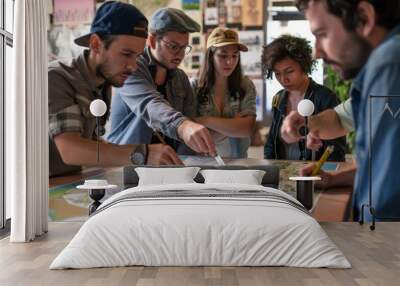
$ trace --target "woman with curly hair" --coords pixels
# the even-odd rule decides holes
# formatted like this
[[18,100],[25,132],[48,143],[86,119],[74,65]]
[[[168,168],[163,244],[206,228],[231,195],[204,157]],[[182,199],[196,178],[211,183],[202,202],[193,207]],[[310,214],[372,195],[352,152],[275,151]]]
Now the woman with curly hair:
[[197,100],[197,111],[199,117],[195,119],[198,123],[202,124],[210,130],[216,145],[218,154],[224,157],[239,158],[247,157],[247,150],[250,145],[250,138],[254,129],[256,114],[256,90],[254,84],[246,77],[242,74],[240,62],[240,52],[247,52],[247,47],[239,42],[238,35],[234,30],[222,28],[216,28],[210,34],[207,41],[207,49],[204,60],[199,72],[199,76],[198,80],[192,82],[192,87]]
[[[269,134],[264,149],[264,158],[269,159],[302,160],[312,160],[312,154],[309,149],[304,155],[304,140],[298,143],[288,144],[283,141],[280,136],[280,129],[284,118],[292,111],[296,111],[298,103],[304,99],[310,99],[314,104],[315,108],[314,115],[326,109],[333,108],[340,103],[337,96],[328,88],[318,84],[309,77],[315,65],[315,61],[312,57],[312,49],[308,41],[305,39],[289,35],[283,35],[276,39],[268,45],[264,47],[262,58],[263,72],[269,80],[274,75],[283,88],[273,97],[272,106],[273,119]],[[334,140],[324,140],[317,153],[315,159],[318,159],[328,145],[334,145],[334,151],[330,156],[329,160],[336,161],[344,161],[345,157],[346,140],[344,136]]]

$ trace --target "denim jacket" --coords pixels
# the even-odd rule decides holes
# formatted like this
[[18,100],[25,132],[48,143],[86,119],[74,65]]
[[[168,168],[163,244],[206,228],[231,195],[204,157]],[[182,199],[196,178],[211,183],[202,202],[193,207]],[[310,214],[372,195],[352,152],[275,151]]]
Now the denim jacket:
[[[286,115],[286,108],[288,92],[283,89],[276,94],[273,99],[272,109],[273,115],[272,123],[268,137],[264,149],[264,157],[267,159],[285,159],[285,148],[284,144],[287,144],[280,138],[280,131],[282,123]],[[304,98],[312,101],[315,107],[314,114],[316,114],[324,110],[334,107],[340,103],[336,95],[328,88],[318,84],[311,79],[309,86],[305,94]],[[334,145],[334,152],[330,155],[329,160],[334,161],[345,161],[346,137],[341,137],[333,140],[323,140],[323,145],[316,153],[316,158],[318,160],[328,145]],[[312,154],[311,150],[307,150],[306,160],[312,160]],[[298,142],[300,151],[304,150],[304,141]],[[304,160],[304,155],[302,151],[298,160]]]
[[138,59],[138,68],[133,74],[128,77],[123,87],[116,89],[112,99],[111,110],[111,129],[107,136],[107,141],[118,144],[151,144],[154,129],[168,137],[168,142],[172,142],[172,146],[175,150],[183,148],[185,154],[192,152],[178,137],[177,130],[181,123],[186,119],[194,117],[196,113],[196,102],[193,95],[189,80],[184,71],[178,68],[173,70],[168,71],[167,79],[165,85],[165,93],[162,93],[158,90],[154,80],[154,76],[157,64],[151,55],[149,48],[146,48],[144,52]]
[[[350,94],[352,98],[352,106],[356,130],[356,138],[357,172],[353,196],[354,220],[358,220],[362,205],[369,203],[369,191],[371,186],[372,205],[375,209],[377,220],[400,220],[400,152],[399,148],[400,138],[400,25],[397,25],[386,37],[382,43],[373,51],[366,64],[354,80]],[[371,217],[369,211],[365,208],[365,219],[370,221]]]

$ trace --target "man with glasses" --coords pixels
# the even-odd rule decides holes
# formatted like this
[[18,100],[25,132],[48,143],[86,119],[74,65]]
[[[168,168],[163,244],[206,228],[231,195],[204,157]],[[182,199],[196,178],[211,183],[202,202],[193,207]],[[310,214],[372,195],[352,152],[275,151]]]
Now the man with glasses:
[[200,32],[200,26],[181,10],[170,8],[163,8],[158,10],[153,14],[150,26],[150,32],[144,53],[138,59],[138,68],[125,82],[123,87],[117,90],[112,102],[111,119],[111,130],[107,137],[109,141],[119,144],[137,144],[165,142],[176,150],[180,154],[189,154],[194,152],[216,155],[215,145],[207,128],[190,120],[195,116],[196,109],[194,96],[187,75],[178,67],[186,54],[190,53],[191,49],[189,43],[189,33]]
[[[99,119],[99,129],[96,128],[96,118],[91,114],[90,107],[91,102],[96,99],[103,99],[108,107],[111,99],[111,87],[121,87],[129,74],[137,68],[137,58],[143,51],[148,34],[147,29],[148,20],[134,5],[113,1],[107,1],[97,11],[91,26],[90,33],[75,39],[75,43],[85,48],[78,57],[71,59],[50,63],[48,71],[48,87],[49,133],[49,165],[50,176],[63,175],[81,170],[81,166],[96,166],[100,167],[121,166],[131,164],[138,165],[147,164],[152,165],[181,163],[173,149],[162,144],[142,145],[136,144],[116,145],[101,141],[97,146],[95,131],[99,130],[100,135],[108,117],[108,111]],[[99,148],[101,156],[97,157],[97,148]]]

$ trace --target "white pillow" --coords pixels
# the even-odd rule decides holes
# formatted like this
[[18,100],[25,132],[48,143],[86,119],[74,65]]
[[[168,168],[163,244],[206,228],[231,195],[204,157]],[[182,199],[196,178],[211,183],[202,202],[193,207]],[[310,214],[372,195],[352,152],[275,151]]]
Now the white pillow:
[[154,168],[138,167],[134,169],[138,175],[139,179],[138,186],[158,185],[173,184],[195,183],[194,179],[201,168],[197,167],[193,167],[171,168]]
[[209,170],[203,170],[200,172],[204,178],[206,183],[229,183],[242,184],[257,185],[261,185],[263,177],[266,172],[261,170],[217,170],[211,169]]

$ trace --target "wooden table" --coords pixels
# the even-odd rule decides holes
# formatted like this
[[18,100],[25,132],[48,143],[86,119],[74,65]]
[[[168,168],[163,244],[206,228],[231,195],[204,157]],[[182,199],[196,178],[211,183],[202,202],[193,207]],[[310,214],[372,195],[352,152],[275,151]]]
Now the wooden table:
[[34,286],[61,285],[134,285],[138,286],[153,285],[166,286],[195,285],[201,286],[212,285],[246,286],[313,285],[370,285],[395,286],[399,285],[400,261],[400,222],[378,222],[375,231],[370,231],[367,225],[361,226],[357,223],[342,223],[322,222],[322,226],[329,236],[352,264],[352,269],[318,269],[279,267],[132,267],[107,268],[76,270],[48,270],[49,265],[71,239],[80,227],[82,223],[49,223],[49,233],[30,243],[8,243],[8,238],[0,241],[0,285],[29,285]]
[[[337,188],[320,191],[312,212],[313,216],[319,221],[345,221],[349,220],[352,192],[352,188],[348,187]],[[266,160],[262,159],[250,159],[231,159],[225,161],[230,165],[243,165],[247,166],[254,165],[267,165],[269,164],[276,165],[281,169],[280,176],[280,189],[285,190],[291,189],[292,196],[294,192],[294,182],[289,181],[287,177],[297,175],[298,169],[305,163],[301,161]],[[123,186],[122,168],[93,169],[93,168],[79,173],[67,176],[51,178],[49,184],[50,188],[55,188],[62,185],[80,181],[95,176],[102,178],[106,178],[110,184],[114,184],[119,186]],[[88,211],[84,208],[71,205],[66,206],[60,198],[53,199],[52,194],[50,196],[50,207],[58,208],[67,213],[75,213],[81,216],[86,216]],[[339,167],[345,166],[345,163],[341,163]],[[57,218],[54,220],[63,220]]]

